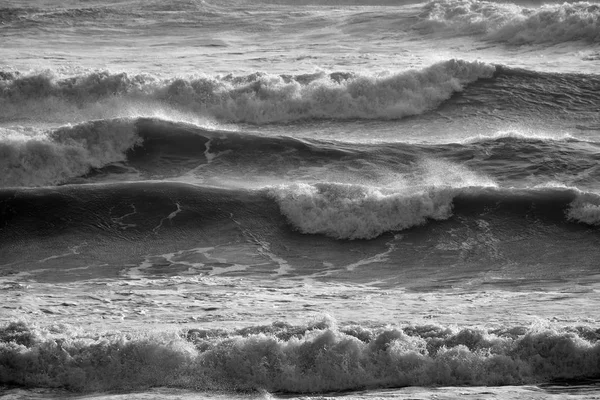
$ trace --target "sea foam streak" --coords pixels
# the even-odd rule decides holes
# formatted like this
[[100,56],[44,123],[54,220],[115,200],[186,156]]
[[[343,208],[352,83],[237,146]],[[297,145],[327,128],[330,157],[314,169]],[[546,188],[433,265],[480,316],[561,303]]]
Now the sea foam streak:
[[344,73],[301,75],[296,77],[261,73],[238,77],[229,76],[188,79],[160,80],[151,76],[101,73],[97,73],[65,79],[59,79],[46,75],[19,76],[7,75],[5,79],[0,81],[0,105],[3,109],[2,116],[7,119],[19,118],[24,113],[37,108],[36,104],[42,102],[49,109],[59,112],[64,108],[85,107],[90,104],[116,97],[129,105],[141,102],[160,102],[182,109],[215,117],[229,122],[269,123],[313,119],[398,119],[406,116],[420,114],[434,108],[466,85],[479,79],[491,77],[495,68],[489,64],[451,59],[420,70],[412,70],[384,76],[374,76]]
[[481,34],[487,40],[518,45],[536,43],[559,43],[576,40],[584,40],[588,42],[596,42],[600,37],[600,5],[587,2],[579,2],[559,4],[549,4],[536,8],[526,8],[515,4],[468,0],[435,0],[425,6],[425,14],[426,20],[415,25],[415,29],[424,29],[432,31],[452,31],[459,35]]
[[164,386],[205,390],[267,390],[271,392],[316,392],[399,387],[410,385],[500,385],[536,383],[560,379],[581,379],[598,376],[600,370],[597,361],[600,350],[597,331],[579,325],[556,329],[517,326],[500,329],[460,329],[435,325],[372,329],[359,326],[337,327],[335,322],[326,319],[310,325],[294,326],[284,323],[262,326],[252,326],[234,331],[203,329],[190,329],[183,332],[104,335],[78,335],[64,326],[46,330],[15,322],[0,329],[0,383],[31,387],[61,387],[80,392],[117,390],[139,390],[154,386]]

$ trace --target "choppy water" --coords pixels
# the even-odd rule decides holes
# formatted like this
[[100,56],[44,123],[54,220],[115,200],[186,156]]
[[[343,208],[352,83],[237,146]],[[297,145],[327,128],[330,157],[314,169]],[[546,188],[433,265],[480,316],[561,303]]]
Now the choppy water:
[[2,398],[386,398],[589,398],[597,395],[600,361],[598,316],[600,279],[600,155],[600,2],[543,3],[441,0],[428,2],[365,1],[245,2],[175,1],[47,2],[13,2],[0,8],[0,323],[0,381]]

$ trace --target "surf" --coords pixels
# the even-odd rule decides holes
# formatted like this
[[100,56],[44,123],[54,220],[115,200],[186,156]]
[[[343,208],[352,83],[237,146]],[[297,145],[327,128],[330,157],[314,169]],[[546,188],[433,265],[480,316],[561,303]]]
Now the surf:
[[192,388],[197,391],[250,391],[265,390],[272,393],[317,393],[366,389],[396,388],[408,386],[463,386],[515,385],[549,383],[558,380],[583,380],[600,374],[596,361],[598,349],[597,331],[583,326],[567,326],[561,329],[509,326],[498,329],[448,327],[436,325],[413,325],[375,329],[361,326],[337,326],[327,319],[313,324],[301,326],[279,323],[235,330],[193,329],[167,332],[82,336],[65,328],[46,333],[26,323],[11,323],[0,328],[0,363],[3,371],[1,384],[30,387],[64,388],[72,392],[87,393],[97,391],[136,391],[158,386],[182,388]]

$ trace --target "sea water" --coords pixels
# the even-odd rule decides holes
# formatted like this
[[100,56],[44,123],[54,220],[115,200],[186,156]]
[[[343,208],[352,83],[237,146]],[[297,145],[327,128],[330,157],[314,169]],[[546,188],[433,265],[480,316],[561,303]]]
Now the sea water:
[[247,1],[243,0],[12,1],[0,6],[0,385],[1,398],[162,399],[296,398],[401,399],[501,398],[505,399],[596,398],[600,373],[600,230],[600,2],[500,2],[465,0],[404,1],[386,0]]

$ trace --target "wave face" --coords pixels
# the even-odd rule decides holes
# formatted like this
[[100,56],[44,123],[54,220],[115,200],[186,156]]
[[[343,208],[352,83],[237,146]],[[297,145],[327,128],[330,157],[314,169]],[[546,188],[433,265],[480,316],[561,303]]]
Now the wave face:
[[597,112],[592,104],[597,104],[600,85],[600,79],[599,75],[545,73],[501,66],[497,66],[493,79],[482,80],[471,86],[463,93],[457,94],[453,101],[462,106],[472,101],[474,107],[504,110],[499,116],[507,119],[517,115],[523,118],[532,118],[536,115],[542,115],[546,118],[580,119],[597,126]]
[[[30,187],[77,183],[107,182],[147,179],[177,179],[193,183],[225,186],[229,183],[239,186],[252,183],[253,187],[298,183],[297,190],[332,192],[347,190],[334,184],[363,184],[363,189],[348,189],[348,194],[370,197],[386,196],[385,190],[446,185],[452,188],[479,186],[533,187],[553,182],[589,191],[600,176],[599,144],[567,135],[563,137],[529,135],[521,132],[508,131],[489,136],[476,136],[458,143],[426,144],[394,142],[370,143],[348,143],[281,136],[265,136],[243,131],[226,131],[185,123],[149,118],[122,118],[92,121],[50,129],[3,128],[0,140],[0,166],[5,172],[0,178],[0,187]],[[470,99],[457,99],[457,103],[474,101],[475,93],[471,90]],[[334,185],[317,188],[311,185],[320,181]],[[367,194],[370,185],[375,192]]]
[[545,282],[557,282],[561,287],[572,279],[597,274],[600,195],[569,189],[507,189],[472,187],[453,189],[445,187],[406,191],[329,184],[281,186],[257,190],[222,189],[171,182],[127,182],[114,184],[68,185],[53,188],[0,190],[0,258],[7,273],[8,287],[21,276],[43,283],[79,281],[83,270],[86,279],[113,279],[124,282],[162,278],[222,276],[233,279],[244,277],[251,281],[261,276],[283,280],[344,279],[355,270],[359,281],[377,282],[394,289],[398,281],[409,290],[453,289],[458,285],[469,286],[472,279],[484,279],[486,286],[524,290],[538,287],[541,273]]
[[527,8],[515,4],[465,0],[437,0],[426,4],[423,17],[426,19],[416,24],[415,28],[435,32],[453,32],[458,35],[481,35],[486,40],[514,45],[545,43],[560,43],[581,40],[591,43],[600,41],[600,8],[597,3],[579,2],[559,4],[548,4],[535,8]]
[[284,323],[262,326],[254,326],[235,331],[192,329],[178,333],[123,335],[104,337],[81,337],[56,329],[52,334],[42,336],[38,330],[23,323],[13,323],[0,329],[0,367],[3,373],[0,383],[30,387],[61,387],[80,392],[145,389],[152,386],[191,388],[198,390],[266,390],[270,392],[297,393],[338,391],[408,386],[503,385],[521,385],[562,379],[575,380],[598,376],[598,331],[585,327],[567,327],[560,330],[528,328],[517,326],[495,330],[485,329],[459,329],[433,325],[374,330],[360,327],[336,327],[327,320],[307,326],[294,326]]
[[76,113],[76,109],[92,103],[102,103],[108,108],[111,99],[119,98],[131,109],[137,104],[157,102],[185,110],[231,122],[244,122],[256,124],[314,119],[396,119],[423,113],[434,108],[470,83],[482,78],[491,78],[495,67],[484,63],[450,60],[433,65],[422,70],[412,70],[386,76],[373,76],[350,73],[317,74],[293,76],[258,73],[245,76],[205,77],[189,79],[160,80],[151,76],[101,73],[97,73],[65,79],[57,79],[50,75],[16,76],[5,74],[8,79],[0,80],[0,104],[3,108],[2,117],[8,120],[22,117],[22,113],[41,108],[62,112]]
[[[5,189],[1,191],[2,218],[0,225],[11,228],[2,233],[7,241],[10,229],[15,237],[28,234],[32,226],[45,231],[54,227],[63,231],[100,228],[108,233],[143,235],[152,234],[157,226],[162,226],[167,215],[170,226],[187,229],[202,228],[205,223],[231,222],[236,214],[242,216],[251,226],[276,224],[273,229],[280,229],[282,218],[273,218],[272,211],[278,209],[294,229],[309,234],[320,234],[339,239],[372,239],[385,233],[401,231],[436,220],[446,220],[452,217],[476,219],[478,213],[497,212],[498,216],[491,215],[498,224],[502,218],[513,220],[534,215],[541,221],[562,225],[570,221],[591,225],[600,225],[600,195],[570,188],[550,187],[530,189],[467,186],[463,187],[438,186],[399,189],[379,188],[360,185],[327,183],[280,185],[257,190],[213,188],[178,183],[160,182],[142,182],[104,185],[72,185],[55,188],[33,189]],[[133,229],[121,232],[123,221],[113,215],[118,210],[127,210],[127,220]],[[188,215],[185,221],[172,219],[181,212]],[[70,215],[69,220],[63,220],[66,214]],[[203,216],[210,210],[211,217]]]

